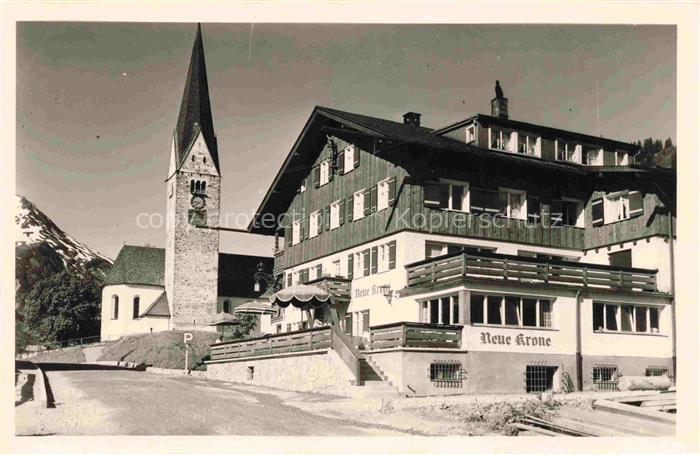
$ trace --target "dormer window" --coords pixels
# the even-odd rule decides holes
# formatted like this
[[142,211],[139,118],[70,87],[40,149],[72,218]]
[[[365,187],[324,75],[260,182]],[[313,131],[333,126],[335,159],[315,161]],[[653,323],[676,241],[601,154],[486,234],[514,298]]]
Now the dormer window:
[[476,136],[475,125],[471,125],[466,128],[466,137],[465,139],[466,143],[474,142],[476,140]]
[[490,148],[492,149],[510,152],[512,152],[512,145],[514,137],[516,134],[515,132],[507,131],[495,128],[489,128],[489,140]]
[[603,148],[591,147],[586,149],[587,164],[593,166],[603,166]]
[[616,166],[625,166],[629,165],[629,155],[627,152],[618,150],[615,154],[615,162]]
[[539,137],[529,135],[522,133],[518,133],[518,153],[527,155],[531,156],[535,156],[539,157],[541,154],[541,141]]
[[556,159],[560,161],[565,161],[579,163],[581,162],[581,153],[582,147],[580,145],[559,140],[556,140]]

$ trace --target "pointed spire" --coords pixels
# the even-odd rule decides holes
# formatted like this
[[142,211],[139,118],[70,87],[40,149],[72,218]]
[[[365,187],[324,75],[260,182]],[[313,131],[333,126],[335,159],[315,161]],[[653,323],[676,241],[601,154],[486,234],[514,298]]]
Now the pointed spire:
[[219,166],[218,153],[212,118],[204,53],[201,30],[201,26],[198,22],[196,35],[194,43],[175,134],[176,138],[176,147],[178,159],[177,167],[180,167],[199,131],[202,131],[213,160],[218,172]]

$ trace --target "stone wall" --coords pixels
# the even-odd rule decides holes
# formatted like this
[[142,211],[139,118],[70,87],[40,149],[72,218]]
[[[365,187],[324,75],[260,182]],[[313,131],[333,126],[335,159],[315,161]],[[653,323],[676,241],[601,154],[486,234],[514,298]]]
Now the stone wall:
[[227,381],[257,385],[302,392],[308,392],[344,396],[352,396],[352,374],[339,357],[335,351],[329,349],[294,355],[290,355],[262,358],[254,358],[218,363],[207,363],[207,379]]

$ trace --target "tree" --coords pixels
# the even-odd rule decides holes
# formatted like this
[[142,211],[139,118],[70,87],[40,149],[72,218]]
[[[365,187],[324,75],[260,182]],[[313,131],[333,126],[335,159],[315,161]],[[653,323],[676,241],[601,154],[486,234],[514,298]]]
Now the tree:
[[257,327],[257,316],[250,314],[242,314],[236,316],[236,320],[240,323],[230,326],[225,326],[222,335],[222,341],[233,341],[242,339],[248,337],[251,332]]
[[18,338],[29,339],[35,343],[44,344],[78,338],[99,335],[100,327],[100,282],[90,273],[78,274],[63,271],[37,282],[32,290],[26,295],[18,319],[23,322],[17,326]]
[[647,138],[642,141],[638,141],[634,144],[639,148],[639,153],[636,158],[636,163],[641,166],[646,167],[656,167],[675,168],[676,158],[676,148],[671,139],[667,138],[663,143],[660,139]]

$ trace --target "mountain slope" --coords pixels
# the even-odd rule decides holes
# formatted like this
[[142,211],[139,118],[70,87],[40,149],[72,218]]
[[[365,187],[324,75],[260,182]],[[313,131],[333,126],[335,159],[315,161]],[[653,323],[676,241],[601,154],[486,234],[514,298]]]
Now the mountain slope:
[[15,220],[17,228],[15,245],[16,249],[16,293],[28,292],[38,280],[45,278],[63,270],[79,274],[90,273],[101,281],[109,270],[113,261],[95,251],[62,230],[47,216],[28,200],[24,197],[16,196],[16,211]]

